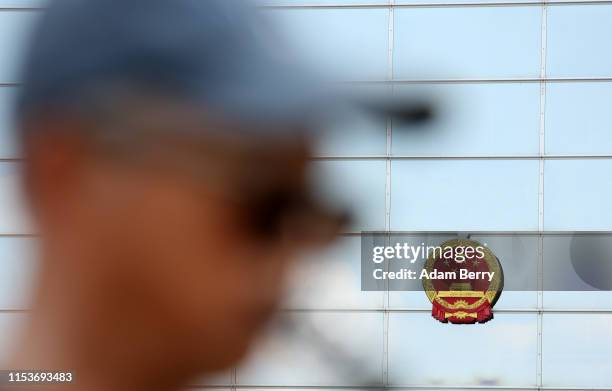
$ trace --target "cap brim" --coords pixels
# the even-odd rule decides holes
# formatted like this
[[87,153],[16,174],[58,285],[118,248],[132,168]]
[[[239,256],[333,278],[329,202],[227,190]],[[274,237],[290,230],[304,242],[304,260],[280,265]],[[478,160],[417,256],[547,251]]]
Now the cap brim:
[[358,93],[344,84],[330,81],[300,66],[296,66],[265,55],[263,51],[251,51],[249,56],[241,61],[225,65],[221,73],[226,77],[205,85],[197,86],[199,94],[208,108],[233,120],[275,128],[287,124],[307,125],[298,127],[304,128],[321,129],[317,124],[339,119],[358,110],[374,116],[388,118],[405,123],[414,124],[421,123],[431,118],[433,111],[432,106],[425,101],[407,97],[364,93]]

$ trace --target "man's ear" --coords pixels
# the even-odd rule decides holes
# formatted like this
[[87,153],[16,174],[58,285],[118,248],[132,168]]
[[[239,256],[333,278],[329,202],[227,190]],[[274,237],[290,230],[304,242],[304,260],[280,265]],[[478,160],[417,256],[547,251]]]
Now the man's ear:
[[24,136],[22,142],[22,147],[24,160],[23,175],[25,193],[35,218],[41,218],[50,213],[62,213],[65,206],[70,204],[78,193],[75,189],[83,179],[86,150],[85,138],[79,135],[84,131],[78,128],[83,125],[75,121],[57,117],[40,117],[28,122],[24,127]]

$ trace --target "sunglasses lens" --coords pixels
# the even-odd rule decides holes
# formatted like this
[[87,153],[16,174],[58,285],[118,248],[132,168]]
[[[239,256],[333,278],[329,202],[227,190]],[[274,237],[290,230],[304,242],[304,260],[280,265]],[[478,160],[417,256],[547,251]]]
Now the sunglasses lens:
[[254,200],[251,206],[252,219],[251,223],[256,234],[261,237],[272,238],[279,235],[281,223],[283,219],[287,214],[291,208],[291,202],[289,197],[283,192],[278,191],[276,192],[271,192],[267,195]]

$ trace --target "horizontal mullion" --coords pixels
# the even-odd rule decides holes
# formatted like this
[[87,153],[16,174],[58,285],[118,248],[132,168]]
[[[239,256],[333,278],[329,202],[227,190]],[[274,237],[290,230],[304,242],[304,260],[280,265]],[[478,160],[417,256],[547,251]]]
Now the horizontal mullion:
[[288,389],[295,390],[375,390],[379,391],[384,390],[460,390],[468,391],[475,390],[523,390],[546,391],[612,391],[612,388],[602,388],[582,387],[578,388],[572,387],[540,387],[518,386],[460,386],[438,385],[434,386],[430,385],[403,385],[382,385],[378,386],[366,385],[317,385],[307,386],[285,385],[229,385],[196,385],[186,387],[189,389],[240,389],[266,390],[284,390]]
[[434,230],[425,231],[421,230],[415,231],[403,230],[405,231],[391,230],[383,230],[379,231],[347,232],[340,234],[344,236],[357,236],[374,234],[395,235],[407,234],[416,235],[432,234],[447,235],[454,235],[458,232],[466,233],[475,236],[493,235],[496,236],[535,235],[552,236],[563,236],[576,234],[587,235],[608,235],[612,234],[612,230],[578,230],[580,231],[572,230],[519,230],[513,231],[491,230],[463,230],[459,231],[445,230],[438,231]]
[[[305,308],[297,309],[285,308],[280,311],[286,313],[372,313],[431,313],[431,309],[423,308],[391,308],[353,309],[348,309],[334,308],[326,309]],[[589,309],[568,309],[546,308],[542,309],[530,308],[506,308],[502,309],[494,309],[494,313],[519,314],[569,314],[573,315],[584,314],[612,314],[612,308],[608,309],[603,308]],[[402,292],[400,291],[390,291],[393,292]]]
[[[372,308],[368,309],[348,308],[297,308],[293,309],[289,308],[285,308],[278,311],[288,314],[293,313],[322,314],[328,313],[339,314],[346,313],[357,314],[361,313],[365,314],[378,313],[398,314],[405,313],[430,313],[432,309],[420,308]],[[518,308],[514,309],[495,309],[494,312],[500,314],[565,314],[570,315],[593,314],[612,314],[612,309],[597,308],[595,309],[561,309],[555,308],[533,309],[525,308],[523,309]],[[26,314],[31,313],[31,309],[0,309],[0,314]],[[400,291],[391,291],[395,293]]]
[[463,1],[455,2],[449,1],[393,4],[371,3],[364,2],[360,4],[344,3],[340,2],[327,4],[310,4],[306,3],[298,4],[270,4],[259,6],[265,9],[372,9],[405,8],[426,8],[481,7],[505,7],[524,6],[561,5],[601,5],[612,4],[612,0],[586,0],[582,1],[578,0],[554,1],[493,1],[489,2],[477,1]]
[[390,85],[413,84],[484,84],[488,83],[492,84],[509,83],[560,83],[591,82],[612,82],[612,76],[580,76],[578,77],[514,77],[506,78],[502,77],[494,78],[430,78],[408,79],[389,79],[353,80],[341,81],[341,83],[348,84],[385,84]]
[[349,161],[354,160],[541,160],[583,160],[606,159],[612,159],[612,155],[522,155],[379,155],[343,156],[339,155],[331,156],[320,155],[311,158],[312,160],[323,161],[330,160],[334,161],[339,160],[345,160]]
[[[348,155],[344,156],[340,155],[332,155],[328,156],[322,155],[317,155],[310,158],[310,160],[319,161],[351,161],[374,160],[541,160],[585,160],[612,159],[612,155],[545,155],[541,156],[537,155],[389,155]],[[5,163],[20,163],[26,160],[23,158],[15,157],[13,158],[0,158],[0,164]]]
[[[559,236],[565,236],[577,234],[584,235],[612,235],[612,230],[601,230],[597,231],[589,230],[569,230],[551,231],[547,230],[543,231],[538,230],[524,231],[500,231],[496,230],[490,231],[479,231],[473,230],[469,231],[461,230],[461,232],[468,232],[472,235],[521,235],[526,236],[530,235]],[[415,235],[424,234],[455,235],[458,231],[453,231],[445,230],[437,231],[433,230],[429,231],[408,231],[386,230],[380,230],[376,231],[348,231],[340,232],[337,236],[344,237],[359,237],[370,234],[398,235],[407,234]],[[35,239],[41,236],[35,233],[0,233],[0,238],[28,238]]]
[[[435,2],[390,4],[366,2],[360,3],[344,3],[340,1],[328,4],[310,4],[306,2],[299,4],[273,4],[271,3],[259,5],[259,8],[266,9],[358,9],[413,8],[440,7],[500,7],[513,6],[572,5],[601,5],[612,4],[612,0],[555,0],[551,1],[495,1],[489,2],[477,1],[451,2],[447,1]],[[38,11],[43,10],[47,7],[41,6],[6,6],[0,8],[0,12],[5,11]]]
[[[612,82],[612,76],[596,76],[590,77],[586,76],[584,77],[551,77],[543,78],[535,77],[501,78],[439,78],[417,79],[386,79],[342,80],[337,82],[338,84],[373,85],[381,84],[386,85],[419,84],[417,85],[430,84],[484,84],[521,83],[569,83],[592,82]],[[20,82],[0,82],[0,88],[12,88],[19,87],[23,84]]]

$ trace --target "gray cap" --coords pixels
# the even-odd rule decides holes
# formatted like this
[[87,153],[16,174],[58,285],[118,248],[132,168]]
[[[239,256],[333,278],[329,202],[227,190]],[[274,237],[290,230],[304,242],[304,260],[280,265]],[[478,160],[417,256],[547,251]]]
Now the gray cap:
[[265,21],[257,11],[242,0],[93,0],[56,0],[51,2],[34,32],[22,75],[23,86],[18,99],[18,114],[22,115],[43,108],[79,103],[93,87],[108,84],[127,83],[154,91],[175,95],[208,111],[245,121],[274,122],[299,120],[325,109],[322,88],[315,88],[306,73],[282,60],[271,45],[275,42],[272,34],[262,36],[267,32]]

